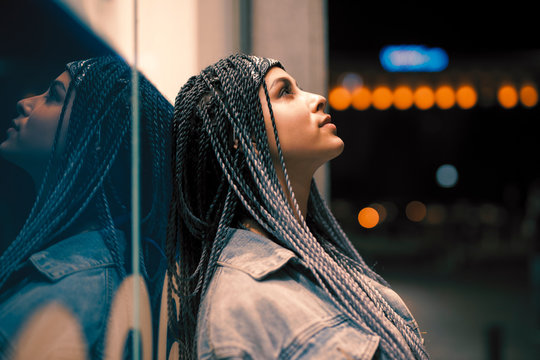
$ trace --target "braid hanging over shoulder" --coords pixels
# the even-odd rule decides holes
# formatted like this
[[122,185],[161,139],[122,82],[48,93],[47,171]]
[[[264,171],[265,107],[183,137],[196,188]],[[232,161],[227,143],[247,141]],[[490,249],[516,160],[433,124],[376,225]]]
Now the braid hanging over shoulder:
[[[287,175],[271,105],[264,77],[271,67],[282,66],[277,60],[237,54],[221,60],[189,79],[179,92],[176,99],[172,129],[172,194],[167,235],[167,249],[169,284],[169,318],[180,343],[180,359],[196,358],[196,325],[199,306],[215,270],[218,257],[227,243],[231,233],[230,228],[235,227],[243,216],[250,216],[281,245],[296,253],[304,262],[313,276],[339,309],[351,319],[380,337],[381,351],[392,359],[428,359],[420,338],[393,309],[371,284],[375,281],[387,285],[383,279],[369,268],[353,246],[320,196],[314,182],[312,184],[306,219],[302,217]],[[262,85],[269,108],[281,164],[289,193],[293,199],[291,207],[280,183],[271,158],[259,92]],[[179,297],[180,309],[178,315],[172,299],[173,294]]]

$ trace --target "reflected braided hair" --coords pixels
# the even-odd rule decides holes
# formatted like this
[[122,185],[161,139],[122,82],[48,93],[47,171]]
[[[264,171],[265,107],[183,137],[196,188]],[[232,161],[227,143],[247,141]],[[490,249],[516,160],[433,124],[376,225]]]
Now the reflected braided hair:
[[[199,306],[216,268],[216,263],[232,232],[229,228],[237,226],[244,216],[251,217],[272,236],[273,240],[296,253],[337,307],[352,320],[380,337],[380,350],[392,359],[428,358],[420,338],[393,309],[369,282],[373,280],[387,285],[384,280],[370,269],[349,241],[312,182],[307,217],[302,217],[288,179],[267,88],[263,78],[272,66],[281,66],[278,61],[239,54],[221,60],[203,70],[199,75],[191,77],[178,93],[172,127],[173,144],[172,157],[173,185],[167,237],[167,248],[169,285],[169,318],[172,329],[177,331],[181,359],[196,358],[196,329]],[[293,199],[293,206],[289,205],[271,159],[261,103],[258,94],[260,86],[263,87],[270,112],[279,155],[288,190]],[[179,297],[179,315],[175,310],[172,294]]]
[[[69,63],[66,67],[71,76],[71,80],[61,114],[51,155],[36,199],[27,220],[16,238],[0,257],[0,288],[15,269],[33,253],[59,240],[76,221],[88,216],[97,216],[97,224],[121,276],[125,276],[127,268],[120,244],[119,228],[129,232],[130,196],[131,107],[131,68],[118,56],[107,56]],[[169,184],[166,179],[170,176],[166,166],[169,162],[170,144],[166,141],[174,108],[145,77],[139,74],[141,139],[142,197],[146,196],[142,204],[143,225],[142,232],[147,238],[164,241],[165,235]],[[65,149],[60,153],[57,149],[63,121],[68,121]],[[74,93],[74,98],[69,119],[65,118],[66,107]]]

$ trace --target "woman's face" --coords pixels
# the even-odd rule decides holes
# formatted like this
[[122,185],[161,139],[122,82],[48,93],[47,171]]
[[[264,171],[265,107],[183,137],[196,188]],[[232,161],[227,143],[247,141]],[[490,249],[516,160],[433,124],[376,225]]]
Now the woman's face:
[[[337,135],[336,127],[331,121],[330,115],[325,113],[326,99],[319,95],[303,91],[289,74],[279,67],[273,67],[267,74],[265,79],[275,120],[282,152],[289,172],[298,171],[304,171],[313,172],[324,163],[336,157],[342,152],[344,145],[343,141]],[[259,95],[263,109],[265,124],[269,140],[270,151],[276,168],[279,164],[276,144],[270,115],[264,91],[261,85]]]
[[[8,160],[26,170],[33,176],[39,176],[44,171],[51,152],[63,105],[66,100],[67,90],[71,81],[70,74],[66,71],[54,80],[47,91],[40,95],[20,100],[17,104],[18,115],[12,122],[12,126],[7,131],[7,139],[0,143],[0,154]],[[72,95],[65,112],[63,127],[58,144],[59,152],[63,149],[68,120],[70,115],[73,96]]]

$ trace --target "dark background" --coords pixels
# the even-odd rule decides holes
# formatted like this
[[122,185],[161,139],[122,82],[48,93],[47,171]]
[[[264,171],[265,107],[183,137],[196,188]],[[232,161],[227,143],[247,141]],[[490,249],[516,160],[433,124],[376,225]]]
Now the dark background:
[[[512,109],[504,109],[496,102],[496,88],[507,80],[519,86],[525,79],[538,85],[540,78],[540,43],[537,34],[537,21],[531,11],[518,6],[472,8],[472,3],[456,2],[427,7],[415,3],[368,5],[358,2],[328,1],[330,89],[335,86],[344,72],[359,73],[367,86],[409,84],[414,90],[415,84],[424,83],[434,87],[443,82],[460,83],[465,81],[477,86],[488,84],[493,100],[488,104],[482,96],[474,108],[465,111],[455,106],[447,111],[438,109],[420,110],[413,107],[407,110],[390,109],[381,111],[371,108],[362,112],[351,108],[344,111],[331,110],[340,135],[346,144],[344,153],[331,163],[331,192],[337,215],[350,233],[365,236],[389,235],[383,232],[393,228],[392,238],[423,234],[428,226],[424,223],[412,223],[405,218],[404,208],[409,201],[416,200],[429,204],[443,205],[447,211],[447,221],[439,226],[448,226],[453,207],[462,203],[471,215],[462,217],[463,237],[471,237],[473,242],[478,240],[482,205],[494,205],[498,210],[500,221],[495,225],[503,246],[499,249],[526,272],[533,239],[523,240],[521,227],[531,202],[531,189],[540,179],[538,135],[539,105],[529,109],[519,105]],[[443,48],[449,55],[449,65],[444,71],[436,73],[388,73],[379,65],[379,52],[384,45],[416,44]],[[398,210],[393,223],[383,223],[371,230],[364,230],[355,220],[359,210],[370,203],[391,201]],[[460,174],[457,186],[443,189],[434,181],[437,167],[447,163],[454,165]],[[506,246],[512,242],[520,243],[521,252],[508,254]],[[423,240],[427,248],[430,243],[445,246],[443,239]],[[436,249],[426,249],[428,261],[436,260],[431,252]],[[438,248],[439,256],[446,257]]]
[[[438,2],[430,6],[412,2],[379,2],[375,5],[349,1],[328,1],[329,90],[338,84],[343,74],[350,72],[360,75],[368,88],[383,84],[392,88],[399,84],[427,84],[434,88],[444,82],[456,85],[464,81],[489,90],[471,110],[457,108],[420,110],[413,107],[407,110],[329,110],[346,145],[343,154],[331,162],[331,202],[334,213],[364,258],[398,290],[425,331],[426,346],[434,359],[537,359],[540,355],[540,233],[540,156],[538,136],[540,107],[526,108],[519,105],[511,109],[501,108],[495,97],[497,87],[507,80],[518,86],[526,80],[539,85],[540,81],[540,40],[538,36],[538,15],[527,5],[519,3],[487,3],[481,6],[472,2]],[[412,44],[443,48],[449,56],[449,66],[440,73],[387,73],[379,64],[379,52],[384,45]],[[412,222],[405,216],[405,206],[412,200],[422,201],[430,211],[435,204],[445,215],[440,223]],[[364,229],[356,222],[357,211],[373,203],[385,204],[390,215],[373,229]],[[459,177],[456,187],[442,188],[435,182],[435,172],[440,165],[449,163],[456,167]]]
[[[411,308],[425,333],[427,349],[435,359],[537,359],[540,355],[540,233],[540,155],[539,136],[540,106],[504,109],[496,101],[496,88],[508,80],[518,86],[526,80],[540,85],[540,40],[538,36],[538,15],[525,3],[487,3],[481,6],[472,2],[437,2],[430,6],[412,2],[379,2],[375,5],[349,1],[328,1],[329,90],[338,84],[344,72],[361,75],[365,85],[372,88],[381,84],[389,86],[427,84],[434,88],[445,82],[455,85],[466,82],[488,90],[471,110],[457,108],[420,110],[413,107],[407,110],[359,110],[330,111],[345,145],[343,154],[331,162],[331,202],[334,213],[364,258],[393,285]],[[379,52],[384,45],[412,44],[443,48],[449,56],[449,66],[440,73],[387,73],[379,64]],[[440,223],[409,221],[404,208],[412,200],[424,202],[429,211],[435,206],[445,214]],[[357,220],[358,211],[373,203],[385,204],[390,216],[372,229],[361,228]],[[449,163],[456,167],[460,178],[454,188],[441,188],[434,179],[438,166]]]

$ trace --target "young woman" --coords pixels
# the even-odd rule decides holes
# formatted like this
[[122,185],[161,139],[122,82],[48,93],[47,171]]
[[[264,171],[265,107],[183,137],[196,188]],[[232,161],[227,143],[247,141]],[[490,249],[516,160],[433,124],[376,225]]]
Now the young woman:
[[[0,257],[0,355],[12,354],[17,339],[30,317],[46,304],[57,303],[73,314],[81,328],[87,344],[90,358],[101,358],[109,308],[116,289],[131,268],[130,219],[131,200],[130,173],[132,108],[131,103],[131,68],[119,57],[107,56],[69,63],[63,73],[53,81],[45,93],[18,101],[17,106],[18,115],[7,132],[7,138],[0,145],[0,154],[29,173],[33,178],[37,191],[37,198],[20,232]],[[173,107],[143,76],[139,76],[139,108],[141,128],[141,177],[142,181],[141,230],[144,239],[141,253],[142,271],[147,280],[159,275],[159,242],[165,239],[168,184],[169,144],[167,140]]]
[[[178,337],[181,358],[222,359],[389,359],[428,358],[415,321],[400,298],[381,277],[372,271],[353,247],[320,196],[312,179],[317,168],[341,153],[344,146],[329,115],[324,112],[326,100],[321,96],[304,91],[277,61],[253,56],[235,55],[221,60],[190,79],[181,89],[176,99],[173,126],[173,189],[167,240],[169,287],[179,298]],[[174,316],[174,305],[170,299],[170,319]]]

